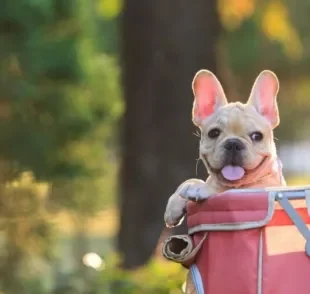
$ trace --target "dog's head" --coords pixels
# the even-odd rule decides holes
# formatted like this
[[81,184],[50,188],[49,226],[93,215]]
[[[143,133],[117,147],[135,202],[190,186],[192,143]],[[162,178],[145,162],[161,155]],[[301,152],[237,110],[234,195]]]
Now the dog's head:
[[275,74],[270,71],[263,71],[257,78],[254,84],[249,98],[247,103],[243,104],[239,102],[233,103],[228,103],[221,85],[215,75],[209,71],[205,70],[201,70],[195,75],[192,85],[195,98],[193,109],[193,122],[201,129],[200,156],[212,177],[224,184],[236,185],[244,182],[248,182],[257,171],[262,169],[266,161],[275,156],[276,152],[273,137],[273,129],[278,126],[279,122],[278,108],[276,98],[279,88],[278,80]]

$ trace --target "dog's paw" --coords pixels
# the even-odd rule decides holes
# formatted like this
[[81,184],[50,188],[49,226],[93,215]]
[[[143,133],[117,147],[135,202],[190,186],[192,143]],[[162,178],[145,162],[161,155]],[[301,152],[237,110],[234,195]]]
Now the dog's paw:
[[208,198],[209,194],[206,188],[206,187],[205,183],[190,183],[186,184],[180,189],[179,194],[182,198],[188,200],[198,202],[198,201],[202,201]]
[[177,226],[182,222],[184,218],[185,212],[186,203],[185,200],[179,197],[177,201],[178,202],[175,202],[173,206],[169,205],[167,207],[165,212],[164,219],[165,222],[167,227],[170,228]]
[[170,213],[171,214],[166,214],[164,219],[167,228],[172,228],[177,226],[181,224],[184,218],[184,213],[176,215],[174,215]]

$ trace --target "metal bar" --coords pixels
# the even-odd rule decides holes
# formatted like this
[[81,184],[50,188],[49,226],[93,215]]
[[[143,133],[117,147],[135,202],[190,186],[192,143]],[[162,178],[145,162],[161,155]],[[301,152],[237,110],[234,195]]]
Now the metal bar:
[[[282,191],[276,192],[278,191],[271,191],[277,194],[276,195],[282,194],[283,196],[289,200],[298,200],[305,199],[306,195],[306,191],[305,190],[301,190],[297,191],[298,190],[294,191]],[[276,197],[276,200],[279,201],[278,197]]]
[[[265,192],[273,193],[271,194],[276,195],[280,193],[290,200],[296,200],[305,199],[306,197],[307,191],[310,191],[310,186],[306,186],[308,187],[286,187],[259,189],[239,189],[229,190],[229,193],[248,193],[252,194]],[[276,199],[277,201],[277,196]]]
[[299,199],[305,199],[307,207],[308,213],[309,214],[310,191],[309,189],[305,189],[301,191],[286,191],[276,192],[275,198],[286,212],[306,241],[305,247],[305,251],[308,257],[310,257],[310,232],[308,226],[306,225],[301,217],[294,208],[290,202],[290,200]]
[[306,196],[305,195],[307,209],[308,215],[309,217],[310,215],[310,190],[306,190],[305,192]]
[[309,235],[309,230],[307,226],[304,222],[302,218],[300,216],[296,211],[289,201],[288,197],[282,196],[280,192],[279,194],[281,195],[278,195],[277,196],[278,201],[283,208],[289,216],[295,225],[306,240],[309,240],[310,234]]

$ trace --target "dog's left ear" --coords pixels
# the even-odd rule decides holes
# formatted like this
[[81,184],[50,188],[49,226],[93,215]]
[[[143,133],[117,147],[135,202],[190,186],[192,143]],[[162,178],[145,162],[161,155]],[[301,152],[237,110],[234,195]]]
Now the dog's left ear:
[[200,127],[205,119],[209,117],[215,113],[220,107],[224,106],[227,102],[223,89],[220,82],[212,72],[203,69],[197,72],[194,78],[192,83],[192,87],[195,98],[193,106],[192,117],[194,124]]
[[247,104],[254,106],[257,111],[270,122],[272,128],[276,128],[279,124],[280,120],[277,102],[277,96],[279,89],[279,82],[277,76],[273,72],[268,70],[263,70],[259,75],[256,80],[254,84]]

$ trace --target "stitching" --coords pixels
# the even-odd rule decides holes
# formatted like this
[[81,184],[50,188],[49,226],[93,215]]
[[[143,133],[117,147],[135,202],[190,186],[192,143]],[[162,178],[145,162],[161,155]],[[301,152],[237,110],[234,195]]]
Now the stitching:
[[259,242],[258,261],[258,265],[257,282],[257,294],[262,294],[262,290],[263,274],[263,232],[261,229],[260,233]]
[[261,220],[252,222],[241,222],[233,223],[211,224],[203,224],[194,226],[188,230],[189,234],[198,233],[196,232],[205,231],[225,231],[242,230],[262,227],[263,226],[267,224],[271,219],[273,215],[274,211],[275,203],[275,195],[274,191],[269,193],[268,202],[268,207],[267,214],[265,218]]

